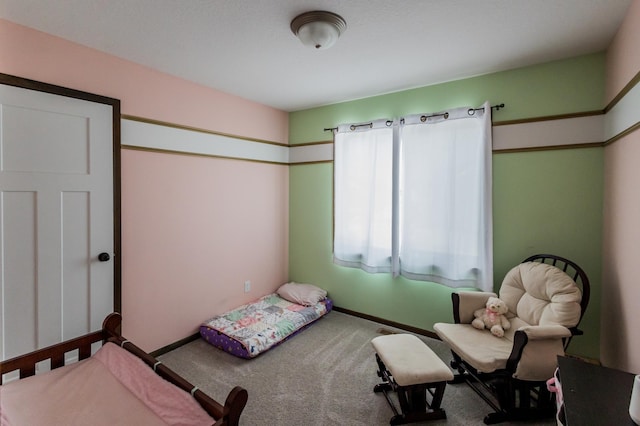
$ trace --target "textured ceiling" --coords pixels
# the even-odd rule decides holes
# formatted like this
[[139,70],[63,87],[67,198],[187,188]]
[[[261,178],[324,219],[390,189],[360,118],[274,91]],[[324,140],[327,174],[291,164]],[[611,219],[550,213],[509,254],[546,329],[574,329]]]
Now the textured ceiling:
[[[291,111],[397,91],[601,51],[609,45],[632,0],[259,0],[0,0],[0,17],[210,87],[284,110]],[[318,51],[304,47],[290,32],[289,22],[300,13],[312,10],[328,10],[344,16],[348,28],[333,48]]]

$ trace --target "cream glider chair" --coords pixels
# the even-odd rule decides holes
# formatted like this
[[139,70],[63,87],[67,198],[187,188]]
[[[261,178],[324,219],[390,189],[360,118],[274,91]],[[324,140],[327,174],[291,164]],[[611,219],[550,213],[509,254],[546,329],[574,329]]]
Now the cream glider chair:
[[564,354],[572,336],[583,334],[577,328],[589,301],[589,281],[583,270],[571,261],[557,256],[540,254],[528,258],[507,273],[499,291],[499,297],[508,304],[511,327],[502,338],[493,335],[487,330],[479,330],[469,325],[474,317],[474,311],[485,307],[486,300],[495,293],[467,291],[452,294],[454,320],[455,324],[437,323],[434,328],[439,337],[451,348],[453,355],[451,365],[457,372],[453,383],[467,382],[495,411],[484,417],[485,424],[490,424],[513,420],[553,417],[555,410],[554,401],[546,388],[546,380],[552,377],[557,364],[557,356]]

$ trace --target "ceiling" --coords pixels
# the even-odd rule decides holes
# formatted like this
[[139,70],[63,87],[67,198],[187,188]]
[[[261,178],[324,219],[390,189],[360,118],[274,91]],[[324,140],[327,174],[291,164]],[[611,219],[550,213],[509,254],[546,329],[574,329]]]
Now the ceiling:
[[[271,0],[0,0],[0,17],[191,81],[283,110],[292,111],[398,91],[601,51],[607,48],[621,23],[632,0]],[[314,50],[303,46],[290,30],[290,21],[299,14],[311,10],[328,10],[340,15],[347,21],[347,29],[332,49]]]

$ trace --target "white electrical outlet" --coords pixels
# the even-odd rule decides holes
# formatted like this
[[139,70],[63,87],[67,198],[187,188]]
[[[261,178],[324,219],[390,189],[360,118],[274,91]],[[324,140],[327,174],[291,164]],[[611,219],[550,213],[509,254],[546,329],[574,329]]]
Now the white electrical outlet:
[[251,282],[248,280],[244,282],[244,290],[246,293],[250,292],[251,288]]

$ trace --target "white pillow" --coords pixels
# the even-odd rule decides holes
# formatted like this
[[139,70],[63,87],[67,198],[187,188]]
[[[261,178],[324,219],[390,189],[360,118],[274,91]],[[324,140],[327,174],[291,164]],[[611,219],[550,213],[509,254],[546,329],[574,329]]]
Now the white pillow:
[[326,298],[328,292],[314,285],[301,283],[290,282],[282,285],[278,288],[277,292],[279,296],[291,302],[307,306],[314,305]]

